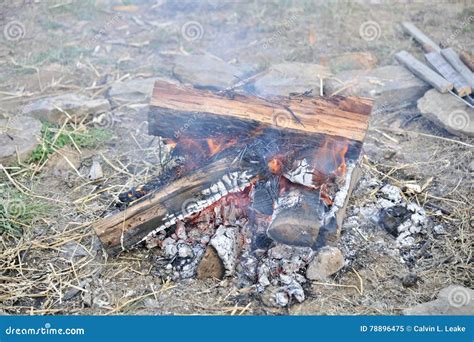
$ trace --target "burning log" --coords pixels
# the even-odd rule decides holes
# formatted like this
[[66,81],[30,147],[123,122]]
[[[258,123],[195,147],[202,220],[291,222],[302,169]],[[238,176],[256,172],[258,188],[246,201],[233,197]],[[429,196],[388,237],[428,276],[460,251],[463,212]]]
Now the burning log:
[[249,186],[251,181],[256,175],[256,170],[249,164],[244,171],[229,158],[222,158],[198,170],[192,174],[174,181],[161,189],[149,197],[119,213],[96,222],[93,226],[103,245],[109,254],[114,255],[133,246],[143,240],[147,235],[164,230],[175,224],[179,220],[183,220],[211,205],[227,194],[240,191]]
[[[280,97],[268,99],[247,95],[211,92],[157,81],[155,85],[149,116],[149,133],[159,135],[175,146],[174,153],[184,160],[179,176],[164,175],[167,183],[159,182],[157,190],[122,212],[95,223],[94,228],[109,254],[114,255],[143,241],[148,241],[161,232],[168,231],[179,222],[193,224],[196,216],[209,214],[210,210],[226,203],[227,198],[238,195],[246,198],[236,204],[244,209],[249,217],[263,217],[265,232],[272,239],[286,244],[316,248],[337,240],[344,209],[354,181],[353,172],[358,159],[367,127],[372,104],[371,100],[353,97],[310,98],[306,97]],[[217,245],[205,243],[207,259],[212,260],[225,254]],[[231,273],[235,263],[223,260],[227,275]],[[208,273],[202,267],[199,274]],[[258,226],[253,231],[262,231]],[[238,228],[235,232],[239,236]]]
[[269,100],[256,96],[250,96],[238,94],[218,94],[208,91],[157,81],[155,86],[148,118],[149,128],[149,133],[178,141],[182,138],[188,139],[226,137],[236,138],[256,135],[258,131],[268,127],[282,134],[288,133],[311,134],[317,133],[351,139],[357,141],[362,141],[367,129],[368,119],[372,106],[372,100],[353,97],[334,96],[330,98],[289,97],[276,97]]

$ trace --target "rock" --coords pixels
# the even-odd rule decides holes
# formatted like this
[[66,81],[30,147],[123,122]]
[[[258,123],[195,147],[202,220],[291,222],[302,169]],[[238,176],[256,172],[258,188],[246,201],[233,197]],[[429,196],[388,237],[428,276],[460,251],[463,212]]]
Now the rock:
[[99,160],[95,159],[94,159],[88,175],[88,178],[91,180],[96,180],[102,178],[103,178],[103,173],[101,165]]
[[174,61],[174,65],[173,72],[176,78],[182,83],[188,83],[199,88],[207,88],[215,90],[225,89],[235,83],[237,83],[244,73],[235,66],[229,64],[221,60],[205,55],[189,55],[187,56],[177,56]]
[[327,246],[322,248],[313,260],[309,264],[306,273],[306,277],[311,280],[327,280],[328,277],[333,274],[340,270],[344,265],[344,259],[341,251],[335,247]]
[[405,68],[401,66],[385,66],[368,70],[357,70],[343,71],[337,74],[332,78],[325,82],[325,94],[330,95],[339,90],[345,89],[337,93],[341,95],[354,95],[375,98],[375,103],[373,113],[402,108],[413,105],[426,91],[430,89],[430,86],[416,77],[409,71]]
[[225,269],[223,264],[214,247],[208,246],[202,259],[197,268],[197,278],[200,279],[214,278],[215,279],[223,279],[225,273]]
[[474,109],[470,108],[458,99],[449,93],[445,94],[439,93],[437,90],[433,89],[426,92],[426,93],[418,102],[418,108],[423,116],[439,126],[446,129],[449,132],[460,137],[460,135],[474,136]]
[[210,245],[214,247],[223,264],[226,271],[225,274],[228,276],[234,273],[237,261],[238,248],[237,241],[237,228],[231,227],[220,226],[216,231],[214,236],[210,239]]
[[450,285],[440,291],[436,300],[416,305],[416,306],[403,310],[404,315],[472,315],[474,311],[474,290],[462,286],[454,285]]
[[351,52],[339,55],[324,56],[319,59],[319,64],[330,67],[331,71],[335,73],[347,70],[370,69],[375,67],[378,61],[375,55],[370,52]]
[[0,118],[0,163],[6,165],[16,161],[18,157],[22,161],[28,158],[38,143],[41,136],[41,122],[35,119],[21,116],[16,116],[16,117],[9,119]]
[[109,96],[114,98],[117,100],[121,100],[138,103],[142,102],[146,102],[150,99],[153,92],[154,84],[156,80],[163,80],[172,83],[177,83],[171,79],[165,78],[155,78],[140,78],[114,83],[109,90]]
[[37,100],[30,103],[23,108],[23,114],[31,116],[39,119],[43,119],[53,123],[62,123],[69,115],[74,120],[81,120],[88,115],[102,113],[110,110],[110,103],[105,99],[91,99],[85,96],[72,93]]
[[273,96],[278,95],[283,96],[287,96],[291,93],[303,93],[312,89],[312,94],[319,95],[320,83],[320,79],[318,75],[322,78],[326,78],[331,74],[328,68],[318,64],[302,63],[283,63],[271,66],[268,72],[257,80],[254,84],[255,89],[259,95],[266,96]]
[[410,273],[406,275],[401,279],[401,281],[403,286],[409,288],[407,287],[412,287],[416,285],[419,278],[415,273]]

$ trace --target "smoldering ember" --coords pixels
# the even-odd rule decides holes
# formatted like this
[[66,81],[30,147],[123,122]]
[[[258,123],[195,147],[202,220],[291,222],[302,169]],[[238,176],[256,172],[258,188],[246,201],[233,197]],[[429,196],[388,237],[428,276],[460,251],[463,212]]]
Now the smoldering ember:
[[[104,1],[50,5],[33,2],[27,6],[5,5],[4,43],[0,44],[1,79],[0,98],[1,185],[0,218],[0,314],[360,314],[471,314],[474,306],[472,284],[474,102],[472,91],[474,84],[470,10],[461,4],[433,5],[406,3],[370,5],[370,1],[318,3],[183,1],[117,3]],[[32,13],[43,13],[42,19],[29,20]],[[460,29],[444,24],[449,17]]]

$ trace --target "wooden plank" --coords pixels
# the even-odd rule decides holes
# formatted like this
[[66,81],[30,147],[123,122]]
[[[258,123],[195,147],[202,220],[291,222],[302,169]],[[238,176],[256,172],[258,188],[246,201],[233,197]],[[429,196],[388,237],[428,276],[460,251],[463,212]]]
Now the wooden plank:
[[437,44],[433,41],[414,25],[413,23],[409,22],[403,22],[402,24],[402,28],[404,32],[408,34],[416,40],[422,47],[426,52],[437,52],[439,53],[441,49],[438,44]]
[[319,133],[334,136],[338,136],[358,141],[363,141],[368,125],[368,121],[372,106],[372,100],[363,98],[335,96],[330,98],[288,97],[277,97],[270,99],[265,99],[260,97],[240,94],[233,94],[229,96],[160,81],[156,81],[149,114],[149,133],[175,139],[183,134],[190,137],[209,137],[215,135],[227,135],[259,128],[271,127],[275,129],[307,134]]
[[441,54],[437,52],[431,52],[424,55],[430,65],[441,75],[448,81],[452,83],[455,90],[459,96],[463,97],[468,95],[472,92],[470,84],[455,70],[451,64],[447,62]]
[[399,51],[395,56],[396,59],[416,76],[429,84],[442,93],[446,93],[453,89],[453,84],[442,77],[427,66],[418,60],[413,56],[409,53],[405,51]]
[[468,83],[471,87],[472,90],[474,87],[474,75],[471,71],[461,60],[456,52],[451,48],[441,49],[441,53],[443,56],[450,64]]

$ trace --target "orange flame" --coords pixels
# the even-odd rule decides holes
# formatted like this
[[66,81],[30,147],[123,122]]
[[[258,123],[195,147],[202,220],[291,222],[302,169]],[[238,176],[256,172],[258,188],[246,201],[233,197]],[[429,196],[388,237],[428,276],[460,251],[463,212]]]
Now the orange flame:
[[212,156],[225,149],[235,144],[236,143],[236,139],[232,139],[226,142],[221,139],[215,139],[209,138],[207,139],[206,139],[209,150],[210,156]]
[[268,162],[268,167],[271,173],[276,175],[280,175],[282,173],[283,165],[282,161],[277,157],[279,156],[275,156],[270,160]]
[[335,176],[341,176],[345,174],[347,168],[345,160],[345,156],[349,148],[347,140],[342,141],[331,138],[327,138],[322,146],[318,150],[314,156],[313,163],[315,170],[314,180],[315,184],[323,184]]

